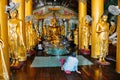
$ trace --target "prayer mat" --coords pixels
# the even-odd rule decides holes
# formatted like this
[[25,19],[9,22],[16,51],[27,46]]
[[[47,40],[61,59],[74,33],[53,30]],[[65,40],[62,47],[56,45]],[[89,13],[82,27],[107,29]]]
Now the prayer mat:
[[[36,56],[33,61],[31,65],[31,67],[60,67],[61,66],[60,59],[63,58],[65,59],[69,56],[52,56],[44,57],[40,57]],[[92,65],[93,63],[81,55],[78,55],[77,57],[79,61],[79,65],[78,63],[79,67],[81,65]]]

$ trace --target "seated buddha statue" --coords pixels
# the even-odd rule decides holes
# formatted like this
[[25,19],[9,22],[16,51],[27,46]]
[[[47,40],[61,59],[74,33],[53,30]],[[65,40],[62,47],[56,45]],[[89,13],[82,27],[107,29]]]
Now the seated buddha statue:
[[53,19],[51,19],[51,25],[53,26],[49,26],[49,36],[52,44],[56,44],[57,45],[60,41],[60,37],[59,39],[60,35],[60,29],[57,25],[57,21],[56,17],[53,17]]

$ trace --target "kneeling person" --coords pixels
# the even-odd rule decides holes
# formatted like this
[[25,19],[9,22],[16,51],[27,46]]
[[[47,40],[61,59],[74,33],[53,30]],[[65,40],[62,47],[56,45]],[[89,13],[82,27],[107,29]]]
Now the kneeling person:
[[73,51],[72,55],[67,58],[65,62],[62,66],[61,69],[65,71],[67,73],[72,73],[70,72],[75,71],[80,74],[82,73],[79,71],[78,70],[78,62],[79,62],[77,58],[76,57],[76,53],[74,52]]

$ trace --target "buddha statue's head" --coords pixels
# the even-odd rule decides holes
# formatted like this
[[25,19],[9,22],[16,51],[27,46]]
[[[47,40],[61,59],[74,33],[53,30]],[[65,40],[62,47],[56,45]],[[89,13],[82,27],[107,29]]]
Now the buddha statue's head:
[[83,17],[83,25],[88,24],[89,23],[86,18],[87,17]]
[[10,14],[11,19],[12,18],[16,18],[18,14],[18,12],[15,8],[15,10],[10,10],[10,13],[9,11]]
[[53,27],[56,27],[57,25],[57,21],[56,17],[54,17],[51,19],[51,23]]
[[87,23],[87,24],[91,23],[92,19],[91,16],[87,15],[83,18],[83,23]]
[[102,18],[103,21],[107,21],[108,17],[107,15],[103,15]]

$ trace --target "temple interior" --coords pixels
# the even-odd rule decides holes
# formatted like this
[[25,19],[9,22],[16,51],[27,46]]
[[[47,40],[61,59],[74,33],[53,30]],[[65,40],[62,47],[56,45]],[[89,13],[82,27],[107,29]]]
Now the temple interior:
[[[0,65],[0,80],[119,80],[120,78],[120,22],[120,0],[0,0]],[[58,64],[62,58],[66,58],[70,56],[74,51],[79,62],[78,69],[81,73],[81,75],[73,71],[72,73],[68,74],[61,70],[61,65]]]

